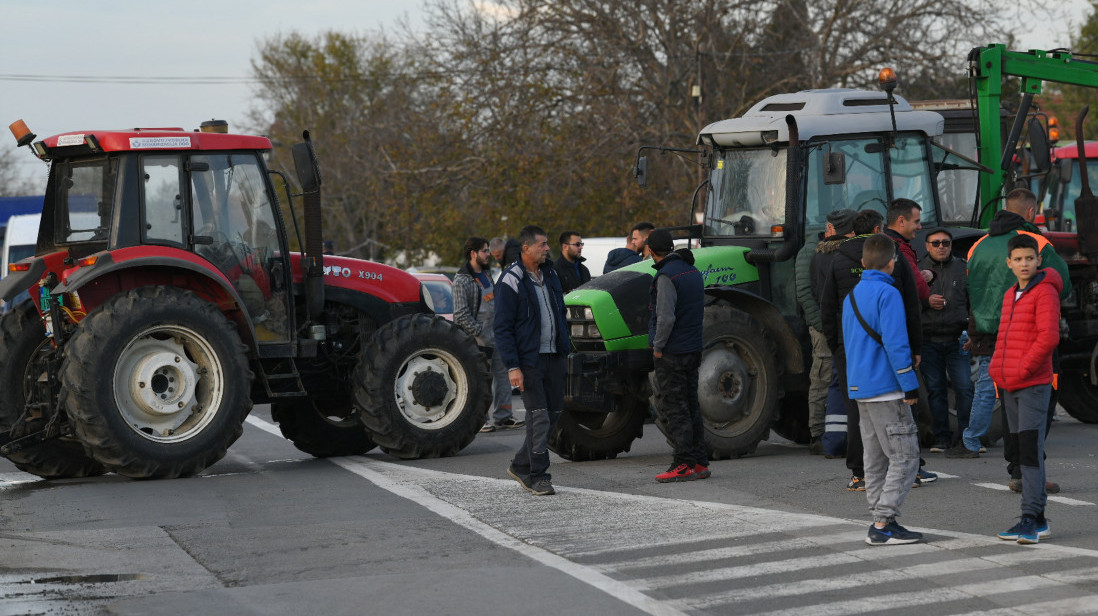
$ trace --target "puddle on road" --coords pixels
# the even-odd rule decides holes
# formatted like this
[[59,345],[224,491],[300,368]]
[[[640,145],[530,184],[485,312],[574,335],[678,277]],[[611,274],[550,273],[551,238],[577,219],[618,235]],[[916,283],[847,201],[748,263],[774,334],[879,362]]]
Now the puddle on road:
[[71,575],[41,578],[37,578],[16,582],[16,584],[24,585],[55,584],[62,585],[95,584],[110,583],[126,581],[143,580],[147,577],[141,574],[91,574],[89,575]]

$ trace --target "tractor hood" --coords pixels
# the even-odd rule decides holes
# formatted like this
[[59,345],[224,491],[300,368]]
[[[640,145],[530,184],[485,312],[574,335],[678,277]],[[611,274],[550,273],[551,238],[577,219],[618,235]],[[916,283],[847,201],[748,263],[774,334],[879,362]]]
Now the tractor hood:
[[[647,337],[649,317],[649,291],[655,271],[651,260],[644,260],[596,278],[566,295],[565,302],[568,307],[590,308],[595,322],[608,350],[615,350],[614,341],[639,336]],[[758,281],[758,269],[745,260],[745,255],[751,249],[743,246],[714,246],[691,250],[695,259],[694,265],[703,275],[706,287],[730,286]],[[577,314],[575,309],[570,308],[569,315]]]

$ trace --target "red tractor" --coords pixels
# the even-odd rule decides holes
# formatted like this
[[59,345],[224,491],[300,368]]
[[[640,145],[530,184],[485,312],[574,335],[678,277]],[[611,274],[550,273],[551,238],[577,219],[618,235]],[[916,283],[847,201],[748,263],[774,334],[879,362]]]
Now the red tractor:
[[[413,275],[375,262],[322,255],[320,174],[309,133],[292,151],[303,200],[304,239],[289,195],[290,230],[285,223],[276,186],[291,186],[284,175],[265,166],[273,145],[264,137],[229,134],[225,122],[211,121],[193,133],[179,128],[66,133],[38,141],[21,121],[10,126],[20,144],[51,166],[35,256],[11,265],[0,285],[0,296],[8,301],[29,288],[32,297],[0,318],[0,452],[23,470],[49,479],[114,472],[134,478],[169,478],[196,474],[226,455],[254,403],[268,403],[283,434],[301,450],[318,457],[361,454],[377,446],[399,458],[450,456],[469,444],[485,421],[492,393],[487,363],[472,339],[432,311],[430,298]],[[290,251],[290,231],[305,254]]]

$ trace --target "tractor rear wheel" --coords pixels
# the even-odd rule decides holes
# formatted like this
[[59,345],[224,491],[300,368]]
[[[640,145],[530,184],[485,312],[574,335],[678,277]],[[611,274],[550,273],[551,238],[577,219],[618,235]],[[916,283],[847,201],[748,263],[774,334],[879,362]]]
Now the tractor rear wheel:
[[223,457],[230,445],[241,435],[243,420],[251,409],[250,384],[252,377],[244,347],[232,323],[212,304],[190,292],[168,287],[142,287],[114,296],[85,317],[69,341],[60,376],[68,392],[68,412],[76,432],[94,458],[116,473],[135,478],[171,478],[196,474]]
[[492,397],[492,383],[487,361],[473,339],[446,319],[430,315],[415,314],[399,318],[382,326],[364,348],[356,373],[355,404],[360,411],[359,415],[371,438],[389,455],[405,459],[452,456],[471,443],[486,420]]
[[309,397],[283,402],[274,402],[271,406],[272,417],[278,424],[283,436],[292,442],[297,449],[316,457],[350,456],[364,454],[376,446],[365,430],[354,409],[352,399],[316,399]]
[[[28,402],[35,401],[50,389],[41,382],[49,374],[48,355],[52,346],[36,310],[30,302],[22,302],[0,318],[0,383],[5,384],[0,389],[0,432],[7,432],[22,416]],[[63,438],[49,440],[12,454],[6,457],[20,470],[48,479],[71,478],[100,475],[105,472],[104,467],[86,454],[82,445],[78,441]],[[35,421],[34,428],[40,428],[45,424],[44,419]],[[44,401],[52,408],[56,400]]]

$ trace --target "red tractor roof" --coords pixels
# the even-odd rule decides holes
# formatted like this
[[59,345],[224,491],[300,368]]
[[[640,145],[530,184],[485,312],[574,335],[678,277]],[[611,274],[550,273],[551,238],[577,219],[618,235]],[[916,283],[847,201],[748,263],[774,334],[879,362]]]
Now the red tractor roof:
[[256,136],[192,131],[187,131],[181,128],[137,128],[118,130],[75,131],[49,137],[44,140],[46,145],[50,149],[85,145],[88,136],[92,136],[102,151],[174,150],[270,150],[272,146],[269,138]]
[[[1053,154],[1055,159],[1073,158],[1078,158],[1078,148],[1077,144],[1073,144],[1055,148]],[[1087,141],[1085,145],[1086,158],[1098,158],[1098,141]]]

